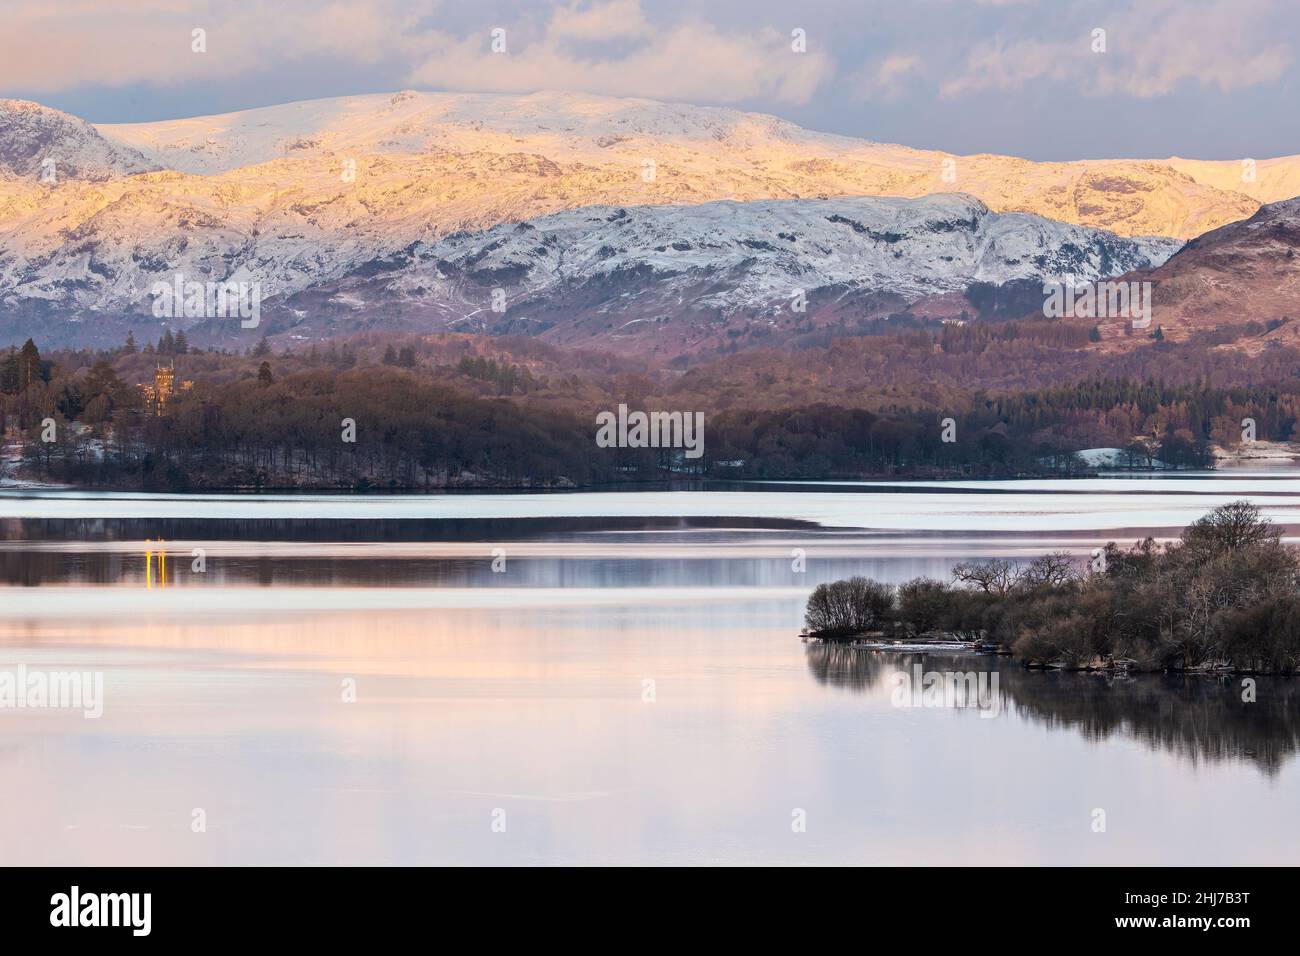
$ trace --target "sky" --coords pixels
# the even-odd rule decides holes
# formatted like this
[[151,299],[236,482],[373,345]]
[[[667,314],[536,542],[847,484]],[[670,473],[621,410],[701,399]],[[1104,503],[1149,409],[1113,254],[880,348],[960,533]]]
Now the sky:
[[554,88],[732,107],[774,114],[812,129],[959,153],[994,152],[1042,160],[1098,158],[1262,158],[1300,153],[1300,0],[676,0],[338,0],[0,0],[0,96],[35,100],[96,122],[130,122],[207,114],[313,98],[401,90],[529,92]]

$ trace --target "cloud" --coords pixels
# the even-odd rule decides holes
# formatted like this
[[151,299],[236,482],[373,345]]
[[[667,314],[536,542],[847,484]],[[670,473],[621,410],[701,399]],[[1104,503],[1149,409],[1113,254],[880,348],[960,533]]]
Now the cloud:
[[858,97],[866,99],[887,100],[896,99],[902,91],[906,80],[918,71],[923,63],[920,56],[909,54],[891,54],[877,64],[867,66],[850,78],[850,83]]
[[576,3],[557,9],[547,27],[547,36],[553,43],[566,40],[599,41],[647,37],[651,29],[638,0],[612,0],[608,2],[585,8]]
[[[337,0],[323,5],[307,0],[253,0],[219,7],[195,0],[84,1],[74,0],[7,0],[5,30],[0,35],[0,87],[38,94],[90,87],[173,86],[280,72],[290,63],[314,57],[337,63],[339,71],[389,65],[393,76],[411,84],[452,90],[518,92],[563,88],[604,94],[725,102],[765,99],[778,103],[805,103],[833,73],[833,62],[824,50],[794,53],[789,35],[767,25],[745,30],[720,28],[697,16],[653,20],[638,0],[571,3],[553,8],[539,31],[529,12],[453,33],[428,14],[428,5],[398,0]],[[508,53],[491,53],[491,28],[506,28]],[[206,29],[207,53],[191,52],[191,30]]]
[[[1072,37],[1006,39],[1001,36],[978,43],[968,54],[960,72],[942,83],[940,93],[947,98],[987,90],[1020,90],[1028,84],[1042,81],[1075,83],[1085,95],[1123,95],[1146,98],[1168,95],[1187,82],[1213,87],[1225,92],[1277,82],[1294,60],[1289,42],[1276,38],[1288,35],[1285,4],[1272,0],[1147,0],[1108,14],[1094,12],[1071,17]],[[1106,30],[1106,52],[1092,50],[1092,30],[1099,28]]]
[[1136,7],[1119,24],[1113,43],[1126,54],[1122,59],[1104,64],[1094,86],[1098,93],[1127,93],[1141,97],[1166,96],[1188,79],[1227,92],[1278,81],[1293,61],[1289,43],[1276,38],[1289,35],[1291,30],[1278,30],[1274,15],[1282,11],[1271,0],[1235,0],[1200,4],[1171,5],[1157,18],[1147,18],[1148,7]]
[[[105,0],[93,3],[76,0],[6,0],[4,29],[0,33],[0,87],[49,93],[83,87],[118,87],[134,84],[175,85],[267,71],[282,63],[310,56],[338,57],[351,64],[378,64],[412,44],[404,30],[415,21],[406,4],[393,0],[336,0],[325,5],[307,0],[249,0],[215,15],[209,4],[177,0]],[[192,31],[197,28],[206,31],[206,53],[191,49]]]
[[968,56],[963,71],[940,86],[940,94],[946,98],[984,90],[1016,90],[1031,82],[1042,80],[1063,80],[1079,74],[1082,64],[1074,62],[1081,57],[1080,51],[1060,43],[1046,43],[1034,40],[1007,41],[997,38],[977,45]]
[[652,29],[621,29],[617,36],[637,41],[628,46],[578,53],[566,41],[577,35],[593,40],[598,29],[620,29],[614,24],[644,25],[640,3],[617,0],[593,6],[576,19],[566,7],[554,15],[541,39],[516,48],[507,29],[505,53],[491,52],[488,35],[435,40],[423,62],[411,72],[410,83],[455,90],[523,92],[541,89],[567,89],[614,95],[729,102],[763,98],[789,103],[804,103],[833,72],[833,63],[827,55],[812,49],[805,53],[794,52],[791,37],[770,27],[751,32],[723,31],[694,16]]

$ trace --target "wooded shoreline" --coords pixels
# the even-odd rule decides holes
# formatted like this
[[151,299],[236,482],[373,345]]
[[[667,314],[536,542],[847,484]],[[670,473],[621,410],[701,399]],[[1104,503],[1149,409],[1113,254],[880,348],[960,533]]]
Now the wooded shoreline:
[[961,642],[988,652],[1008,654],[1027,668],[1195,674],[1292,675],[1300,673],[1300,553],[1280,542],[1280,529],[1261,517],[1254,505],[1241,501],[1220,507],[1186,528],[1179,540],[1160,546],[1150,537],[1125,551],[1111,542],[1083,567],[1067,553],[1046,554],[1022,568],[1001,560],[955,565],[951,583],[919,577],[896,587],[859,577],[819,585],[810,596],[805,616],[807,638],[836,643],[861,644],[865,638],[920,645],[937,640]]

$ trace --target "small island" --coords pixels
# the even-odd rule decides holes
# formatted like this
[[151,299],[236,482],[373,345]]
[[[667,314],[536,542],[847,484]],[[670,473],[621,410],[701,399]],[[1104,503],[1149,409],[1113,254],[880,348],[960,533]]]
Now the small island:
[[919,577],[896,587],[860,576],[816,586],[805,612],[806,639],[868,646],[957,641],[973,648],[1010,655],[1027,667],[1084,670],[1295,675],[1300,668],[1300,552],[1281,542],[1281,531],[1248,502],[1238,501],[1217,508],[1185,529],[1179,540],[1160,546],[1151,537],[1126,550],[1111,542],[1083,566],[1069,553],[1050,553],[1020,568],[1005,559],[955,565],[951,583]]

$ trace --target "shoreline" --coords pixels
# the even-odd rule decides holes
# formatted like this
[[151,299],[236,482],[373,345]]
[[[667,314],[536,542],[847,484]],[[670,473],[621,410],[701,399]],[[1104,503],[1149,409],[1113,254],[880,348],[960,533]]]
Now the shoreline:
[[1299,677],[1300,673],[1294,672],[1242,669],[1223,663],[1209,663],[1186,668],[1141,667],[1133,660],[1108,660],[1093,664],[1071,665],[1063,663],[1016,659],[1012,650],[985,640],[971,640],[952,635],[924,635],[913,638],[868,638],[863,634],[842,639],[821,637],[802,632],[799,639],[806,645],[837,646],[852,650],[906,654],[921,654],[935,652],[969,653],[973,656],[1011,658],[1023,670],[1041,672],[1089,673],[1115,675],[1172,675],[1213,677],[1240,676]]

